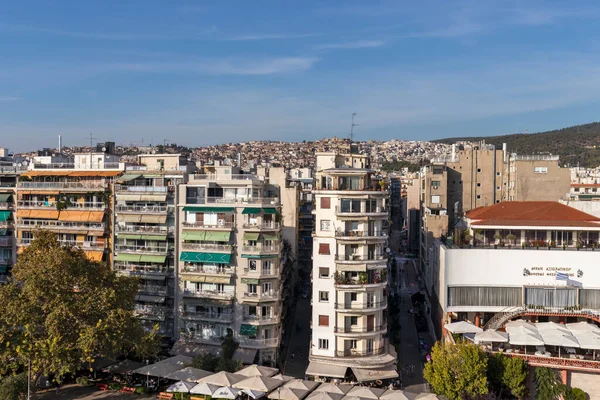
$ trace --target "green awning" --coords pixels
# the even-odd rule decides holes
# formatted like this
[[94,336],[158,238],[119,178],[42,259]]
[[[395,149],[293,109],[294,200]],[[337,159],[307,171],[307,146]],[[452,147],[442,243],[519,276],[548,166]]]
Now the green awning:
[[132,262],[139,262],[141,257],[141,255],[137,254],[119,254],[115,257],[115,261]]
[[187,252],[183,251],[185,252],[181,252],[180,261],[197,262],[213,263],[226,264],[230,264],[231,254],[208,253],[202,252]]
[[4,222],[7,221],[10,216],[11,212],[12,211],[0,211],[0,222]]
[[166,241],[167,239],[167,235],[141,235],[141,240],[152,241]]
[[211,212],[215,213],[220,212],[235,212],[235,208],[231,207],[220,207],[200,206],[185,206],[182,211],[201,212]]
[[8,266],[4,265],[5,266],[0,266],[0,273],[6,273],[8,268]]
[[0,202],[8,202],[9,198],[13,195],[12,194],[8,193],[1,193],[0,196]]
[[277,234],[269,233],[263,233],[263,239],[266,240],[278,240],[278,238]]
[[261,209],[262,208],[244,208],[242,214],[256,214],[260,213]]
[[143,235],[133,234],[120,234],[120,233],[116,236],[120,239],[126,239],[137,240],[141,240],[142,236]]
[[140,174],[136,174],[132,173],[130,174],[125,174],[117,179],[117,182],[128,182],[135,179],[141,177],[139,176],[143,176]]
[[5,229],[0,229],[0,236],[6,236],[7,234],[7,229],[3,228]]
[[166,256],[160,255],[142,255],[140,259],[140,262],[157,263],[165,263],[166,259]]
[[255,241],[258,240],[259,236],[259,233],[245,232],[243,235],[243,240]]
[[206,235],[207,231],[184,231],[182,234],[182,239],[185,240],[193,240],[200,241],[205,240]]
[[263,211],[266,214],[279,214],[279,212],[274,208],[264,208]]
[[160,178],[163,176],[159,174],[143,174],[143,177],[146,178],[150,179],[151,178]]
[[241,278],[241,282],[247,284],[259,284],[259,279],[253,278]]
[[257,326],[248,325],[246,324],[242,324],[240,327],[240,335],[249,336],[256,336],[257,334]]
[[256,255],[246,254],[242,254],[241,256],[242,258],[255,259],[274,258],[279,256],[276,254],[266,254]]
[[229,242],[231,234],[231,231],[224,232],[206,231],[206,236],[204,240],[208,241]]

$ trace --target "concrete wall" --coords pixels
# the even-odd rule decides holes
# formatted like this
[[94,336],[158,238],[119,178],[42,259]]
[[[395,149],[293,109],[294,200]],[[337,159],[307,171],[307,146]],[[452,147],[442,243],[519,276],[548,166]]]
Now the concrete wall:
[[570,371],[568,378],[569,378],[568,385],[571,387],[576,387],[582,389],[588,395],[590,400],[600,400],[600,375],[598,374]]
[[560,200],[559,202],[581,211],[587,213],[596,217],[600,217],[600,201],[570,201]]
[[[564,197],[570,190],[570,170],[567,168],[560,168],[557,160],[542,160],[538,161],[524,160],[515,160],[516,170],[514,181],[515,190],[513,200],[518,201],[556,201]],[[537,167],[543,167],[547,168],[547,173],[535,173],[533,169]]]

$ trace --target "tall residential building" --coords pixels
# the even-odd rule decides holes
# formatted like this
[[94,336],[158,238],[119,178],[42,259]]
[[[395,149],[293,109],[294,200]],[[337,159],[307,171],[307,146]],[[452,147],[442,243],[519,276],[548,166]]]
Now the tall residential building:
[[290,184],[300,187],[300,194],[298,214],[299,223],[298,226],[298,246],[297,257],[300,268],[306,269],[310,273],[312,253],[312,234],[314,230],[313,197],[312,193],[314,181],[311,168],[297,168],[290,171]]
[[[25,171],[25,167],[18,165],[8,158],[3,155],[0,158],[0,284],[7,281],[10,271],[16,260],[16,253],[15,228],[14,223],[15,219],[14,214],[16,199],[16,184],[18,176]],[[0,153],[5,153],[4,149],[0,149]]]
[[306,373],[319,379],[342,378],[353,375],[360,381],[397,377],[395,353],[386,339],[388,282],[387,277],[388,256],[386,252],[387,233],[389,213],[387,202],[389,195],[381,181],[375,180],[368,156],[359,154],[353,145],[350,154],[317,153],[316,186],[314,191],[316,226],[313,243],[312,290],[312,333],[309,359],[310,363]]
[[234,357],[247,363],[276,364],[282,331],[281,326],[284,317],[286,294],[291,287],[285,282],[290,278],[294,261],[292,252],[297,238],[297,227],[290,225],[296,222],[298,192],[296,188],[286,187],[285,174],[282,168],[259,169],[258,174],[244,174],[239,168],[217,165],[203,167],[204,173],[191,176],[188,183],[179,186],[177,203],[179,223],[179,238],[175,248],[178,259],[176,278],[179,285],[175,299],[179,315],[175,333],[180,339],[172,351],[193,353],[200,350],[216,350],[220,344],[220,339],[230,331],[240,346]]
[[177,285],[174,272],[176,261],[174,252],[176,233],[175,193],[177,185],[185,183],[194,166],[188,164],[186,158],[178,154],[151,154],[139,155],[136,165],[127,165],[124,174],[117,178],[114,190],[115,235],[114,246],[114,270],[120,274],[137,277],[140,281],[139,292],[136,298],[137,303],[135,312],[148,330],[159,324],[158,332],[164,339],[163,344],[170,344],[174,339],[174,331],[176,312],[174,297],[174,292]]
[[123,172],[124,164],[118,162],[118,157],[104,152],[76,154],[71,162],[50,163],[45,160],[30,165],[30,170],[20,176],[17,185],[17,210],[16,214],[17,244],[20,249],[30,244],[37,229],[41,228],[55,232],[60,243],[81,248],[90,259],[102,262],[109,266],[112,262],[112,200],[111,189],[114,179]]

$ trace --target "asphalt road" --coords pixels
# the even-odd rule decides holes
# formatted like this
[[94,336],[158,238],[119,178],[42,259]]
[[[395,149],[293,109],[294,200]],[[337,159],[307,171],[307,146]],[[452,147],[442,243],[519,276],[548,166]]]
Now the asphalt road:
[[[285,342],[288,347],[284,363],[282,367],[282,372],[286,375],[293,376],[299,378],[304,378],[306,370],[308,366],[308,357],[311,331],[310,327],[311,311],[310,299],[306,299],[298,298],[293,313],[293,322],[286,332]],[[300,329],[296,328],[300,324]]]

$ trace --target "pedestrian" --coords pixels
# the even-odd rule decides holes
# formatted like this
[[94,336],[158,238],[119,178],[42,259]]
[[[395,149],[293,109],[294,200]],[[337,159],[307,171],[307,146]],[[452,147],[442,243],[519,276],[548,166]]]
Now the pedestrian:
[[296,353],[292,352],[291,355],[292,360],[294,360],[295,356],[295,354]]

